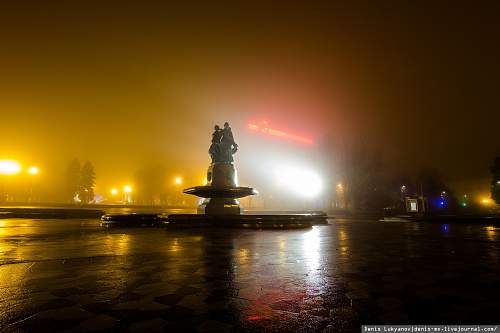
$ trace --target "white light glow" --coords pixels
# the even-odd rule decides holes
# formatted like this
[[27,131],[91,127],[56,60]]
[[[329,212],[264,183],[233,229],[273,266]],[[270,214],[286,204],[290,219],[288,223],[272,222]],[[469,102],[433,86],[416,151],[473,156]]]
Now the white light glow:
[[34,166],[32,166],[28,168],[28,173],[32,175],[35,175],[39,173],[39,171],[38,167]]
[[309,170],[299,168],[291,167],[285,167],[277,170],[276,175],[280,186],[283,187],[297,195],[310,198],[317,196],[321,192],[322,188],[321,180],[318,174]]
[[19,163],[15,161],[9,160],[0,160],[0,174],[7,175],[11,175],[19,173],[21,169],[21,167]]

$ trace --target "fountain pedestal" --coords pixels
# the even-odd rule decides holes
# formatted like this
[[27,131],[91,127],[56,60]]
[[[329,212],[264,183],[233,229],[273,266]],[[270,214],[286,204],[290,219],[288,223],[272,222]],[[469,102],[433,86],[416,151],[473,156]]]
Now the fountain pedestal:
[[238,215],[242,212],[238,199],[250,195],[258,194],[253,188],[238,186],[237,175],[236,169],[232,163],[212,163],[208,169],[207,174],[207,185],[192,187],[184,190],[184,193],[204,198],[203,202],[198,206],[198,214],[215,215]]

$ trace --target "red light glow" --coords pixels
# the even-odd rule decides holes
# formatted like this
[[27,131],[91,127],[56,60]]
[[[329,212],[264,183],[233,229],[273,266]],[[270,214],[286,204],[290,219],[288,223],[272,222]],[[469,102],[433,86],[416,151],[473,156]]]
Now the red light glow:
[[293,134],[282,130],[271,128],[268,125],[267,121],[263,121],[259,124],[252,123],[248,124],[248,128],[252,131],[258,132],[272,136],[282,138],[287,140],[292,141],[308,144],[313,144],[313,140],[309,138],[302,136]]

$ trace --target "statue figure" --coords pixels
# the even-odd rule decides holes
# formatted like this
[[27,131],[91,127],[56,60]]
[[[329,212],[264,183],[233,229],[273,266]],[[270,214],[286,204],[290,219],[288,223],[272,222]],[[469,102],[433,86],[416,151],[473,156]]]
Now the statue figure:
[[212,141],[211,145],[209,149],[209,153],[212,159],[212,163],[219,162],[221,161],[221,149],[220,145],[223,133],[223,132],[218,125],[214,125],[214,131],[212,135]]
[[222,131],[221,148],[224,162],[229,163],[233,162],[234,160],[232,155],[237,152],[239,146],[235,143],[231,128],[230,127],[227,121],[224,124],[224,128]]
[[231,128],[230,128],[228,123],[226,121],[222,130],[218,125],[215,125],[213,134],[212,135],[212,142],[209,151],[212,161],[212,163],[232,163],[234,160],[232,155],[238,150],[238,145],[235,143]]

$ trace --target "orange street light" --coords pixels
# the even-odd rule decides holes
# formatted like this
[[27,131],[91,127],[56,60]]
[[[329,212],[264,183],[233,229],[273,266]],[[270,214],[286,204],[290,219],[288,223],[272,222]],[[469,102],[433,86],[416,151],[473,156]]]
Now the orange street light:
[[0,174],[5,175],[13,175],[18,173],[21,171],[21,167],[19,163],[17,161],[9,160],[0,160]]
[[32,175],[37,175],[39,172],[39,168],[35,166],[32,166],[28,168],[28,173]]

